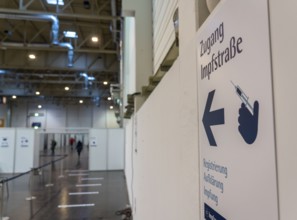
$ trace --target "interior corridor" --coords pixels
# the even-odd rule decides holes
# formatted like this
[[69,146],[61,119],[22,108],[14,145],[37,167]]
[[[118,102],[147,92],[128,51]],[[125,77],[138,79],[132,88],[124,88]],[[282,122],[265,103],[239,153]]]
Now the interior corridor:
[[122,219],[120,215],[116,215],[116,211],[121,210],[127,207],[128,201],[127,189],[123,171],[88,171],[88,150],[85,146],[79,160],[76,151],[69,149],[66,154],[57,151],[53,157],[50,152],[40,154],[40,169],[35,169],[23,174],[5,175],[1,175],[2,183],[2,203],[0,209],[2,219],[19,220],[29,219],[40,220],[117,220]]

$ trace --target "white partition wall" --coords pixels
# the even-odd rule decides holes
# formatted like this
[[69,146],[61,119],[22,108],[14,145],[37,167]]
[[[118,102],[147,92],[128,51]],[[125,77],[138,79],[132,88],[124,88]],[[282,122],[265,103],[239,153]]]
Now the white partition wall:
[[89,136],[89,170],[124,170],[124,129],[90,129]]
[[107,130],[105,129],[90,129],[89,134],[89,170],[106,170],[107,168]]
[[122,129],[109,129],[108,132],[108,160],[107,169],[110,170],[123,170],[124,168],[124,130]]
[[35,132],[37,132],[33,129],[27,128],[17,128],[16,130],[15,157],[15,168],[14,172],[18,173],[23,172],[29,171],[30,170],[37,165],[38,165],[38,156],[39,148],[34,146],[38,143],[37,138],[36,136],[35,138]]
[[160,65],[170,49],[173,44],[175,40],[175,33],[173,21],[173,16],[175,11],[178,6],[178,0],[153,0],[153,30],[154,28],[153,35],[153,42],[154,64],[154,74],[159,70]]
[[0,173],[13,173],[14,167],[14,159],[15,139],[15,128],[1,128],[0,131]]

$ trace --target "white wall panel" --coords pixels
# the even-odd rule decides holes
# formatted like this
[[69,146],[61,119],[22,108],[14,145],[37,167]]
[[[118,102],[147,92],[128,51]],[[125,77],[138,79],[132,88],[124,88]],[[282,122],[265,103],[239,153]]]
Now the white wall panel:
[[124,129],[90,129],[89,138],[89,170],[124,170]]
[[14,172],[18,173],[25,172],[31,170],[34,166],[34,162],[35,158],[33,157],[37,155],[34,151],[36,150],[39,151],[39,147],[38,149],[37,145],[35,150],[35,140],[36,142],[35,135],[35,131],[34,129],[26,128],[17,128],[16,131],[16,140],[15,145],[16,143],[15,152],[15,168]]
[[274,0],[269,1],[270,9],[271,38],[272,56],[273,82],[274,92],[276,137],[278,174],[280,216],[279,220],[295,220],[297,215],[296,203],[297,191],[297,174],[296,170],[297,166],[296,127],[297,122],[296,111],[297,106],[296,91],[297,74],[296,73],[296,57],[297,43],[295,39],[297,38],[297,31],[296,27],[297,19],[296,11],[297,5],[297,1],[281,1]]
[[[108,106],[104,103],[99,106],[83,105],[67,105],[69,106],[52,104],[50,103],[44,104],[42,109],[37,109],[35,105],[24,103],[17,103],[12,106],[12,127],[31,127],[32,122],[41,122],[43,128],[47,129],[58,128],[72,127],[105,128],[119,128],[119,125],[115,116],[115,110],[110,110]],[[32,116],[30,117],[26,117],[30,114],[34,114],[34,112],[42,112],[44,116],[36,117]],[[0,111],[0,118],[5,116]]]
[[66,120],[66,127],[79,127],[80,125],[80,121],[78,120],[79,118],[79,108],[76,106],[67,106],[66,115],[67,119]]
[[66,125],[66,114],[65,109],[67,108],[60,106],[53,105],[49,105],[47,106],[46,115],[46,127],[48,128],[61,127],[65,127]]
[[129,94],[133,94],[136,90],[136,53],[135,24],[135,17],[126,17],[124,21],[124,28],[123,51],[124,49],[123,58],[123,67],[124,65],[123,71],[124,89],[123,93],[124,101],[123,105],[126,106],[127,104],[127,95]]
[[175,38],[175,33],[173,23],[173,15],[178,4],[178,0],[153,0],[153,38],[154,68],[154,74],[158,70],[161,63],[167,54],[169,50],[174,42]]
[[100,107],[94,107],[93,110],[93,116],[92,127],[95,128],[106,128],[106,120],[107,122],[106,114],[106,110]]
[[107,170],[107,129],[90,129],[89,136],[89,170]]
[[15,153],[15,128],[1,128],[0,131],[0,173],[13,173],[14,169]]
[[79,109],[78,117],[77,119],[80,125],[78,126],[83,127],[91,127],[92,125],[93,116],[92,113],[92,106],[82,105],[78,105],[80,106],[75,107]]
[[135,213],[135,219],[147,220],[151,219],[151,213],[154,213],[154,220],[160,220],[169,219],[173,220],[188,219],[199,219],[199,192],[198,169],[198,138],[196,93],[195,56],[195,48],[191,46],[181,65],[180,59],[177,59],[173,66],[160,83],[138,112],[134,124],[136,132],[135,135],[135,150],[133,150],[133,169],[134,173],[133,182],[133,209]]
[[123,170],[124,168],[124,130],[122,129],[108,129],[108,157],[107,162],[108,160],[107,169],[110,170]]
[[133,130],[133,126],[134,116],[132,116],[131,120],[126,121],[125,128],[125,165],[124,172],[125,170],[126,181],[130,205],[133,206],[133,182],[132,183],[133,177],[133,171],[134,173],[133,166],[133,139],[134,141],[133,134],[134,136]]
[[27,125],[27,104],[19,103],[21,104],[17,104],[13,105],[12,110],[12,118],[11,127],[26,127]]
[[[153,73],[153,51],[152,26],[152,2],[147,0],[122,0],[122,5],[123,15],[135,16],[135,29],[134,28],[134,22],[129,24],[132,31],[135,30],[135,55],[136,62],[135,63],[136,67],[135,70],[136,76],[131,75],[127,76],[129,77],[128,81],[132,84],[135,79],[135,85],[129,85],[129,87],[124,88],[128,94],[134,87],[136,91],[132,91],[132,93],[141,91],[143,86],[147,84],[148,79]],[[129,31],[129,27],[127,30],[127,26],[125,26],[125,31]],[[132,60],[134,55],[134,54],[129,54],[133,56],[130,57]],[[127,61],[124,65],[130,65]],[[125,72],[124,75],[129,74],[129,73]],[[135,61],[131,60],[129,61],[133,62]],[[132,71],[133,71],[133,67],[131,67]],[[134,48],[130,51],[134,50]],[[133,72],[129,72],[132,74]],[[132,44],[133,47],[133,41]]]

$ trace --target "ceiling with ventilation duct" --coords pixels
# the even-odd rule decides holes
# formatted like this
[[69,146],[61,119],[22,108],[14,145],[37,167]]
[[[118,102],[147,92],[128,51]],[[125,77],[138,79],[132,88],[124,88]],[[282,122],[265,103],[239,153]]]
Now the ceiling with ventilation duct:
[[[58,100],[65,102],[75,102],[79,99],[83,98],[91,103],[106,99],[109,95],[110,84],[119,84],[119,47],[121,24],[121,0],[60,0],[64,4],[50,4],[49,0],[0,0],[0,96],[5,97],[9,100],[12,95],[16,95],[19,99],[31,99]],[[74,36],[66,36],[67,31],[75,32]],[[97,37],[97,41],[92,41],[92,37]],[[65,86],[69,87],[69,91],[64,90]],[[41,95],[36,95],[37,90]],[[105,80],[108,84],[104,85]]]

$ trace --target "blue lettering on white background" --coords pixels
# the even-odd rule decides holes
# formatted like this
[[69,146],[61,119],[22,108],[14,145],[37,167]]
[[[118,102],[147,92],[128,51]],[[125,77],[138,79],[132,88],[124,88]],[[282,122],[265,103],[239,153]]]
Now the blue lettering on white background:
[[203,166],[205,170],[203,174],[204,186],[203,193],[206,198],[211,202],[217,206],[219,205],[220,197],[224,194],[225,188],[224,180],[228,180],[228,170],[227,166],[222,165],[210,160],[203,158]]
[[204,216],[206,220],[227,220],[222,216],[209,206],[205,203],[204,204]]

